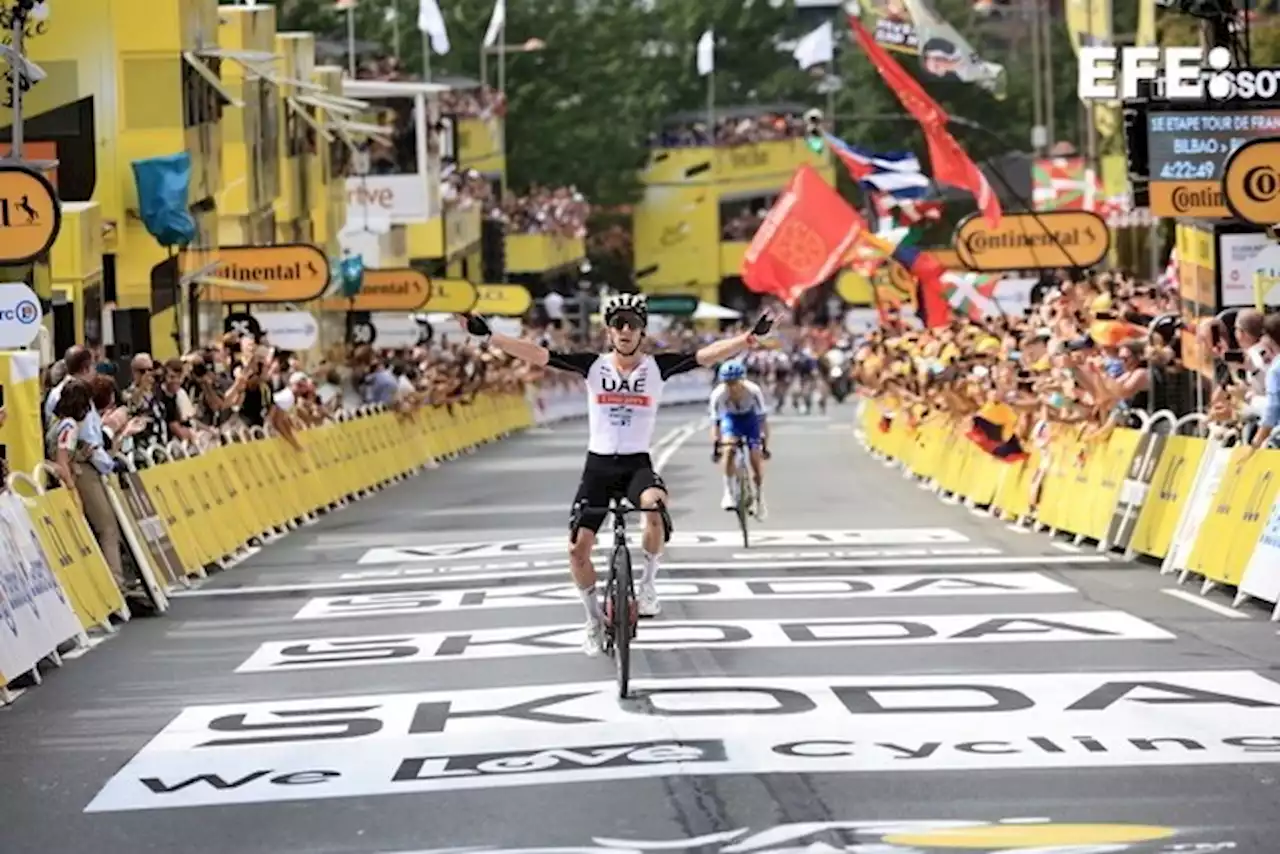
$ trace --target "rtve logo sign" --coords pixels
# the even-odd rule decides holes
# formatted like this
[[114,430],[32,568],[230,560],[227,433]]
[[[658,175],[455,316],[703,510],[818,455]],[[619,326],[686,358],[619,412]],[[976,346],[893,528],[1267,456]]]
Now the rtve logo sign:
[[1111,101],[1121,98],[1130,99],[1139,97],[1139,81],[1152,81],[1165,100],[1182,101],[1271,99],[1280,93],[1280,69],[1262,68],[1230,69],[1231,53],[1226,47],[1215,47],[1206,54],[1200,47],[1082,47],[1078,62],[1078,95],[1083,100]]

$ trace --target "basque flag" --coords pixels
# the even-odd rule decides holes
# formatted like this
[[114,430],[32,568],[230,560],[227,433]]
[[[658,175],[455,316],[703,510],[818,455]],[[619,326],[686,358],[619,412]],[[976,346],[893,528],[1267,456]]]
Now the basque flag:
[[883,154],[876,154],[854,146],[837,137],[827,134],[826,141],[864,191],[887,195],[899,204],[922,199],[929,194],[932,184],[931,179],[922,172],[918,158],[910,152],[898,152]]
[[923,326],[930,328],[946,326],[951,323],[953,310],[944,293],[943,277],[945,269],[932,253],[900,244],[893,251],[891,258],[906,269],[917,281],[916,313]]

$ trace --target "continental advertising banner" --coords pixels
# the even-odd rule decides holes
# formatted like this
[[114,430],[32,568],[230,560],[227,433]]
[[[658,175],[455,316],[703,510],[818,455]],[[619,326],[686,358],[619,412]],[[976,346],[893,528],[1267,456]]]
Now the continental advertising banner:
[[421,271],[409,268],[397,269],[365,269],[360,291],[354,298],[332,297],[320,301],[321,311],[415,311],[423,308],[431,296],[432,283],[429,277]]
[[1047,211],[1039,213],[1007,213],[994,229],[979,215],[972,215],[961,221],[956,229],[953,241],[959,259],[968,270],[988,272],[1064,268],[1094,266],[1105,258],[1110,248],[1110,231],[1102,217],[1087,211]]
[[[328,260],[322,251],[310,244],[280,244],[271,246],[243,246],[221,247],[212,255],[218,265],[203,286],[202,299],[215,302],[246,303],[305,302],[321,296],[329,285],[330,273]],[[206,253],[184,253],[181,261],[184,272],[196,272],[209,257]]]

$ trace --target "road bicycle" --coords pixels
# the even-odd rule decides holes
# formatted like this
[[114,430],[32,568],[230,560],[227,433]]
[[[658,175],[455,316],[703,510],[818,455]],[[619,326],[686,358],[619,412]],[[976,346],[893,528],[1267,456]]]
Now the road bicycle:
[[631,641],[635,638],[639,618],[631,556],[624,517],[631,513],[659,513],[664,529],[664,540],[669,540],[672,528],[670,517],[663,502],[652,508],[638,508],[613,497],[606,508],[589,506],[585,500],[576,504],[572,515],[570,535],[571,542],[575,540],[586,512],[602,512],[611,514],[614,542],[611,554],[602,610],[605,618],[605,652],[615,660],[619,699],[626,699],[629,695]]
[[[749,464],[749,453],[746,440],[740,436],[730,440],[721,440],[718,446],[732,449],[733,459],[733,490],[735,498],[734,510],[742,533],[744,548],[749,548],[749,529],[748,518],[755,515],[756,499],[754,481]],[[767,451],[761,450],[767,456]]]

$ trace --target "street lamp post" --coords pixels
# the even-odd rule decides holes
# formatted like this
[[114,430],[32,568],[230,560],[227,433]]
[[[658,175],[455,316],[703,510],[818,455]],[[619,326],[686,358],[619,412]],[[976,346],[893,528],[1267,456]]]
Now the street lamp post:
[[[498,77],[498,91],[505,99],[506,77],[506,57],[508,53],[533,53],[545,49],[546,43],[540,38],[531,38],[518,45],[509,45],[505,43],[505,24],[504,22],[499,43],[494,46],[481,46],[481,82],[482,88],[488,85],[487,58],[489,54],[497,54],[499,58]],[[500,151],[505,162],[506,154],[506,124],[505,116],[500,129]],[[505,167],[501,174],[501,193],[504,198],[507,192],[507,175]]]

